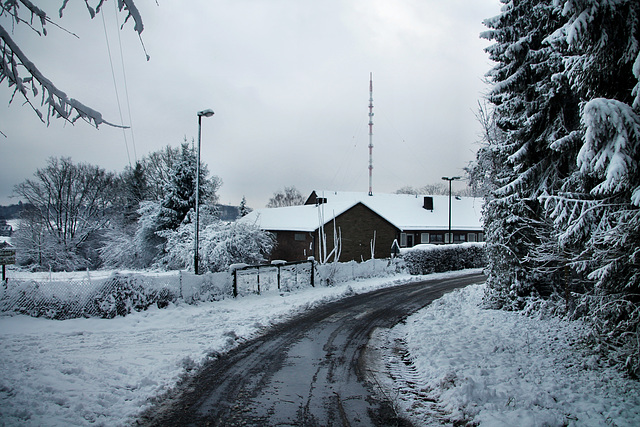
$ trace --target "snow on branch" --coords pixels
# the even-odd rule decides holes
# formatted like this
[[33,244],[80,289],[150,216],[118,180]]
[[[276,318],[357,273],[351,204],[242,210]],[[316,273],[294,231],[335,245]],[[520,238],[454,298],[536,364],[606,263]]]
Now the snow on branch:
[[616,100],[600,98],[596,98],[588,102],[584,107],[582,120],[586,130],[584,138],[584,144],[578,155],[577,162],[581,172],[596,175],[604,180],[591,191],[595,195],[603,195],[625,190],[633,191],[635,205],[640,206],[640,193],[633,178],[638,172],[638,158],[640,158],[640,118],[629,105]]
[[[35,112],[43,123],[50,124],[50,117],[61,118],[74,124],[79,118],[97,127],[102,124],[118,127],[126,127],[111,123],[103,119],[102,114],[75,99],[68,97],[66,93],[56,87],[54,83],[41,73],[37,67],[26,55],[4,27],[0,24],[0,84],[6,80],[9,88],[14,88],[9,104],[15,99],[16,94],[21,95],[25,101]],[[47,35],[46,23],[59,26],[52,22],[44,11],[36,6],[29,0],[8,0],[0,4],[0,16],[7,14],[14,25],[25,24],[38,34]],[[118,0],[118,9],[127,13],[123,26],[131,18],[134,22],[134,30],[140,35],[144,28],[140,14],[133,0]],[[100,0],[95,8],[89,4],[89,0],[84,0],[92,19],[99,12],[105,0]],[[20,7],[27,8],[31,18],[26,19],[20,16]],[[41,111],[34,100],[40,95],[40,106],[47,108],[46,115]],[[63,0],[59,13],[61,18],[69,0]],[[34,19],[39,21],[40,29],[34,28]]]

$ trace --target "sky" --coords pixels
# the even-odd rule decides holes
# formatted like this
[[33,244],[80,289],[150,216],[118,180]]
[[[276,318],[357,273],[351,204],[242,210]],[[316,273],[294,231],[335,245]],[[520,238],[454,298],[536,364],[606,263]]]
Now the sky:
[[[131,20],[121,27],[125,14],[116,14],[114,1],[107,1],[101,13],[91,20],[83,1],[70,1],[61,19],[57,16],[61,1],[38,2],[55,22],[78,37],[49,24],[47,37],[39,36],[22,24],[13,28],[12,37],[43,73],[68,95],[101,112],[106,121],[131,126],[126,130],[103,125],[97,129],[81,120],[74,125],[54,118],[47,127],[18,96],[8,105],[12,92],[4,81],[0,86],[0,130],[6,137],[0,135],[0,204],[18,203],[12,188],[45,166],[49,157],[71,157],[74,162],[86,162],[119,173],[128,165],[161,148],[198,140],[198,111],[211,108],[216,115],[202,120],[201,160],[224,182],[219,192],[220,203],[238,205],[245,196],[249,207],[263,208],[275,191],[293,185],[305,196],[313,190],[368,191],[369,138],[368,133],[369,75],[373,75],[374,122],[373,133],[373,192],[391,193],[405,186],[419,186],[440,182],[442,176],[464,175],[463,169],[474,158],[482,130],[475,116],[479,102],[488,88],[483,78],[493,65],[484,50],[492,42],[478,38],[485,19],[500,14],[500,0],[328,0],[320,2],[293,0],[199,0],[186,3],[176,0],[135,0],[145,25],[141,42]],[[1,25],[10,30],[8,18],[0,17]],[[454,182],[454,189],[464,187],[464,182]]]

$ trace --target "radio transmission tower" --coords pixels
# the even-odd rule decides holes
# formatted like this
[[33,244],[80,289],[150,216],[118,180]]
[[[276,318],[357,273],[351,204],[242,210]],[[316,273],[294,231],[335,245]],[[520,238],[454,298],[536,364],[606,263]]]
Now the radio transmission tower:
[[373,161],[372,157],[373,145],[373,115],[374,117],[373,108],[373,94],[372,73],[370,73],[370,85],[369,114],[369,164],[368,168],[369,172],[369,190],[368,195],[371,196],[373,195],[372,190],[372,179]]

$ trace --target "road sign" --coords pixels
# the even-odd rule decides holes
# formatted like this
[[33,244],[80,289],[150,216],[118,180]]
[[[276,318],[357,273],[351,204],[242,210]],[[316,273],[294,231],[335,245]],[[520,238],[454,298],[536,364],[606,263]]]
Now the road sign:
[[16,260],[16,253],[15,249],[0,249],[0,265],[2,265],[15,264]]

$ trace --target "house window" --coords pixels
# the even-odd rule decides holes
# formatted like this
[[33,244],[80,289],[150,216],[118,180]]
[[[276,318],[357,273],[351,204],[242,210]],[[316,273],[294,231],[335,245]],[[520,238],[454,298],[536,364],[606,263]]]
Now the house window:
[[467,241],[470,242],[476,242],[476,233],[468,233],[467,236]]
[[406,247],[407,245],[407,234],[405,233],[401,233],[400,236],[400,246],[402,247]]
[[466,241],[466,235],[464,234],[456,234],[458,233],[454,234],[454,243],[462,243]]
[[444,242],[445,244],[449,244],[452,243],[452,233],[445,233],[445,237]]
[[429,243],[430,241],[430,233],[421,233],[421,243],[424,244]]
[[484,242],[484,233],[478,233],[478,237],[477,241],[480,242]]
[[444,235],[440,234],[430,234],[430,243],[439,244],[440,244],[444,242]]
[[295,233],[294,236],[294,240],[297,241],[306,241],[306,234],[304,233]]

